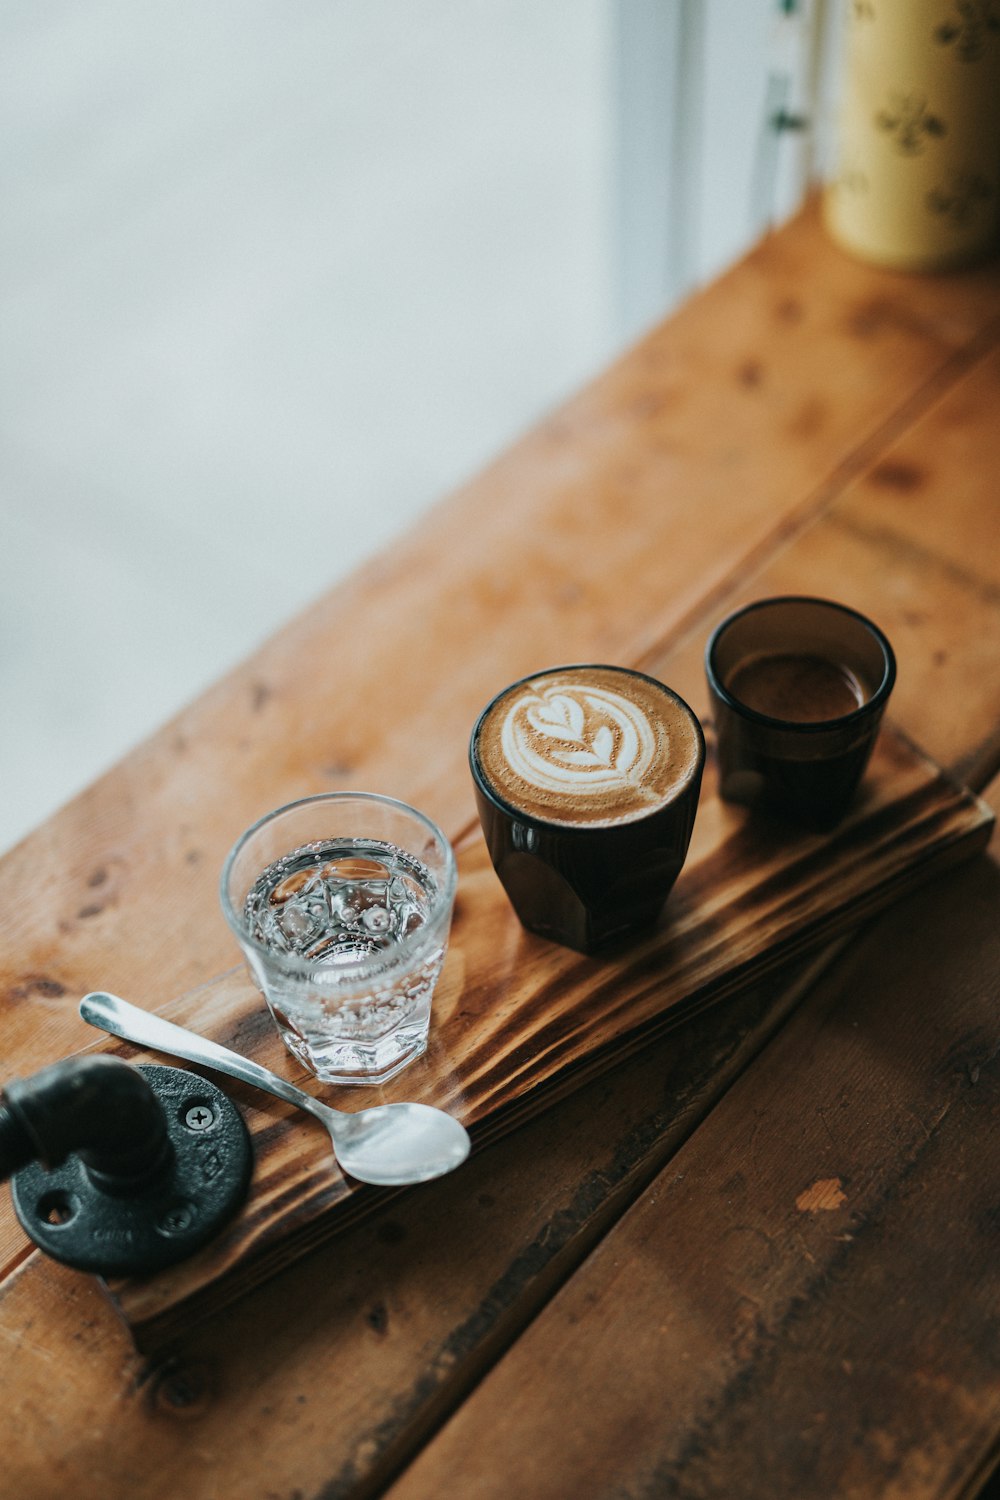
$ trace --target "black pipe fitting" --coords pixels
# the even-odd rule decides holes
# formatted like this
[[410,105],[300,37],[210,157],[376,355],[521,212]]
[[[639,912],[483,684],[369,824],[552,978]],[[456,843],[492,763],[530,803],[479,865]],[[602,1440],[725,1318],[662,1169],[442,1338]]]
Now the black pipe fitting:
[[[166,1170],[172,1153],[161,1104],[146,1078],[127,1062],[105,1054],[64,1059],[25,1079],[13,1079],[4,1090],[5,1105],[0,1106],[0,1179],[35,1158],[48,1169],[61,1165],[72,1152],[79,1155],[92,1179],[108,1192],[127,1194]],[[11,1152],[10,1165],[4,1159],[4,1146]]]
[[13,1205],[24,1230],[41,1249],[68,1265],[105,1276],[147,1275],[195,1253],[217,1233],[244,1202],[253,1166],[249,1135],[238,1110],[216,1085],[187,1071],[155,1065],[135,1066],[104,1053],[67,1058],[26,1079],[8,1082],[0,1106],[0,1181],[10,1176]]

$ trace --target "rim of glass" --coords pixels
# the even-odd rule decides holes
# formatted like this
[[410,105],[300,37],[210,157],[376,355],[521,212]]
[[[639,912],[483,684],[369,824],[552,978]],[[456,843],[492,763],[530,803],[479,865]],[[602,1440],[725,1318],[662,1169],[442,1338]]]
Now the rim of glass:
[[[509,683],[495,694],[477,716],[469,739],[468,760],[474,784],[490,802],[505,814],[511,815],[524,824],[571,838],[584,837],[630,827],[661,812],[678,800],[681,793],[696,779],[700,783],[707,753],[704,731],[698,716],[678,692],[660,680],[638,669],[609,663],[581,662],[561,665],[528,674]],[[610,822],[594,822],[575,824],[542,818],[525,811],[503,797],[488,780],[479,760],[477,744],[480,729],[486,717],[500,698],[515,689],[543,677],[564,672],[590,669],[616,672],[644,679],[676,702],[689,715],[695,729],[698,751],[694,765],[689,775],[677,783],[669,795],[651,811],[634,818]]]
[[[433,945],[442,922],[450,913],[457,884],[457,866],[451,843],[437,824],[424,813],[399,799],[382,794],[359,791],[338,791],[299,798],[269,811],[244,830],[230,849],[222,868],[219,884],[220,903],[224,917],[242,947],[251,949],[267,962],[279,964],[287,972],[309,979],[311,983],[341,984],[352,979],[390,972],[412,962]],[[247,928],[229,898],[229,877],[238,856],[256,833],[285,814],[310,805],[351,802],[378,804],[412,817],[422,826],[443,852],[444,879],[438,879],[429,917],[416,932],[404,938],[388,953],[375,953],[355,963],[322,969],[295,953],[280,954],[257,939]],[[360,833],[351,837],[365,837]]]
[[[710,685],[726,705],[745,719],[764,726],[802,734],[816,733],[849,726],[871,715],[883,706],[894,685],[896,674],[896,661],[893,649],[886,635],[873,621],[856,609],[838,602],[816,596],[782,595],[757,600],[734,611],[720,622],[710,636],[705,653],[705,668]],[[830,719],[804,722],[777,718],[753,709],[734,696],[724,684],[716,668],[715,655],[723,634],[741,618],[760,609],[785,604],[813,605],[851,617],[865,628],[879,646],[883,659],[883,675],[878,687],[864,703],[850,713]]]

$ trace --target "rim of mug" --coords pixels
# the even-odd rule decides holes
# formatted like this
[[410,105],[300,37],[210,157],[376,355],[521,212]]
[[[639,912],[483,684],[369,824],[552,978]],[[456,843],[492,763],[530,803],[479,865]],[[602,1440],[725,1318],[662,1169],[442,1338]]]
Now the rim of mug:
[[[311,984],[338,986],[376,974],[386,974],[417,960],[436,940],[442,923],[449,921],[457,885],[457,864],[450,841],[434,821],[418,809],[394,797],[372,792],[345,790],[304,796],[266,812],[239,835],[225,859],[219,879],[219,897],[223,915],[242,948],[254,951],[263,961],[278,965],[292,976],[308,978]],[[309,805],[350,802],[374,803],[411,816],[428,832],[443,852],[444,878],[438,884],[428,919],[413,933],[401,940],[389,953],[374,953],[356,962],[325,969],[297,954],[278,952],[252,935],[231,902],[228,887],[230,874],[238,856],[255,833],[285,814]]]
[[[491,698],[477,716],[470,736],[469,747],[470,770],[477,788],[501,811],[510,815],[527,825],[573,837],[608,833],[633,827],[656,815],[675,801],[684,787],[700,780],[707,754],[704,731],[698,716],[681,695],[657,678],[640,670],[610,663],[580,662],[560,665],[527,674],[508,683]],[[483,722],[498,700],[515,689],[543,677],[578,670],[610,671],[641,678],[668,695],[687,712],[695,728],[699,751],[693,771],[672,793],[651,810],[638,817],[603,823],[574,824],[540,817],[525,811],[506,799],[490,785],[479,762],[476,748],[479,732]]]
[[[897,668],[895,654],[888,638],[878,625],[860,611],[842,603],[817,596],[787,594],[768,597],[756,600],[733,611],[716,626],[708,640],[705,652],[705,670],[710,687],[729,708],[747,720],[765,727],[803,734],[825,733],[843,727],[847,727],[879,711],[884,705],[894,686]],[[859,707],[846,714],[825,720],[803,721],[788,720],[766,714],[750,707],[730,692],[716,670],[715,657],[718,646],[727,630],[739,620],[759,609],[783,604],[816,605],[851,617],[865,628],[878,644],[883,656],[883,675],[878,687]]]

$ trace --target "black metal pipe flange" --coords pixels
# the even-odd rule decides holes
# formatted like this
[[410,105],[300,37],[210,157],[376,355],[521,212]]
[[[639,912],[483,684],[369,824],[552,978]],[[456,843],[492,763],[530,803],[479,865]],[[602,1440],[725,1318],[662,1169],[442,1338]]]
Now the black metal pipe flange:
[[0,1112],[0,1177],[12,1174],[11,1190],[17,1216],[31,1239],[52,1257],[76,1268],[105,1276],[147,1275],[189,1256],[213,1238],[244,1202],[253,1166],[249,1134],[238,1110],[214,1083],[185,1070],[155,1065],[135,1067],[117,1058],[96,1056],[66,1059],[29,1079],[7,1084]]

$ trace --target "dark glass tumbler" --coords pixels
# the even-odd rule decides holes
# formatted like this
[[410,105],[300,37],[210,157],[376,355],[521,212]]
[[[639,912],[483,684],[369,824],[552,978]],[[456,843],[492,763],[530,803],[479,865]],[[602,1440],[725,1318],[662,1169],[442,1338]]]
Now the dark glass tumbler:
[[714,631],[706,650],[706,672],[713,710],[721,797],[736,803],[766,806],[814,829],[831,829],[846,813],[868,763],[896,674],[895,656],[887,637],[870,619],[840,603],[808,597],[786,596],[757,601],[728,616]]
[[645,815],[614,824],[580,825],[547,820],[530,814],[500,794],[484,774],[477,747],[481,727],[497,700],[523,684],[538,683],[567,670],[555,668],[504,688],[481,712],[471,735],[469,757],[480,821],[494,868],[519,919],[530,932],[587,954],[640,933],[655,923],[686,859],[697,808],[705,756],[704,735],[696,716],[677,694],[644,674],[617,668],[611,670],[647,683],[670,699],[672,712],[684,715],[693,744],[690,768],[659,806]]

